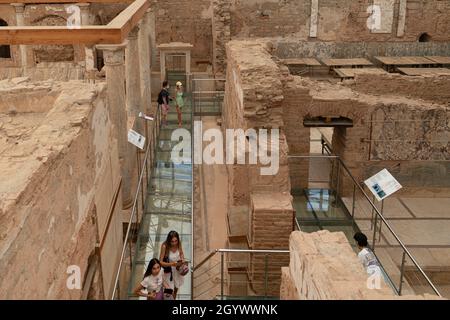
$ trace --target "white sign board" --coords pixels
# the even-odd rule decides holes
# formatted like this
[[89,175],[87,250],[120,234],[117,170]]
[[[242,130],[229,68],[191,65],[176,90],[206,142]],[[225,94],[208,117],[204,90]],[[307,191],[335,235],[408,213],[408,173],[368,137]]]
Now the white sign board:
[[144,149],[145,141],[145,137],[141,135],[135,131],[131,129],[130,129],[128,133],[128,141],[137,147],[143,150]]
[[367,186],[375,196],[378,201],[380,201],[384,199],[397,191],[403,187],[400,184],[391,174],[387,169],[383,169],[383,170],[379,172],[365,181],[365,183]]

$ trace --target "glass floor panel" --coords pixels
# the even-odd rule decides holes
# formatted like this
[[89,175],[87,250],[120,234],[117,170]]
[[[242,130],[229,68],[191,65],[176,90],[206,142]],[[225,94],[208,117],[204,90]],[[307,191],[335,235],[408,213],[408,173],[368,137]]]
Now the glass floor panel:
[[354,233],[360,231],[358,227],[346,210],[340,198],[336,203],[334,199],[333,191],[326,189],[307,189],[301,192],[298,190],[292,191],[293,201],[293,206],[296,213],[296,219],[302,231],[307,232],[315,232],[321,230],[328,230],[331,232],[343,231],[352,246],[354,242],[353,237]]
[[[179,129],[178,122],[174,120],[173,121],[169,121],[166,125],[161,125],[161,129],[164,130],[174,130]],[[191,123],[190,122],[188,123],[182,123],[182,128],[186,129],[190,131],[191,127]]]
[[340,202],[336,203],[335,198],[332,191],[327,189],[305,189],[305,195],[308,202],[306,208],[307,211],[311,211],[315,213],[319,219],[352,219],[346,212],[344,208]]
[[[159,140],[171,140],[172,134],[176,129],[179,129],[177,122],[175,123],[171,123],[163,127],[161,127],[159,134]],[[185,129],[190,130],[190,128],[183,124],[182,128],[183,127]]]
[[[173,163],[172,156],[172,152],[170,151],[158,151],[156,154],[155,159],[156,157],[156,161],[169,163]],[[181,162],[180,164],[190,165],[191,159],[186,156],[188,154],[184,153],[185,154],[180,153],[179,156],[180,157],[179,161]]]
[[150,181],[149,192],[151,194],[175,194],[184,196],[191,195],[191,181],[180,181],[165,179],[161,179],[155,178]]
[[155,194],[147,196],[146,209],[146,213],[161,213],[184,214],[191,214],[192,204],[191,199],[186,197],[181,197],[174,194],[161,195]]
[[157,152],[170,153],[176,145],[183,141],[181,139],[178,141],[173,141],[169,139],[165,140],[166,139],[160,139],[157,146]]
[[191,181],[192,179],[192,174],[190,170],[187,172],[179,170],[172,168],[168,167],[170,168],[155,168],[152,173],[152,176],[156,179],[170,179],[180,181]]
[[190,215],[175,215],[159,213],[157,214],[145,214],[142,221],[141,226],[140,234],[143,235],[156,234],[155,230],[161,233],[161,237],[165,237],[171,230],[175,230],[181,234],[190,234],[192,226],[191,225],[191,219]]

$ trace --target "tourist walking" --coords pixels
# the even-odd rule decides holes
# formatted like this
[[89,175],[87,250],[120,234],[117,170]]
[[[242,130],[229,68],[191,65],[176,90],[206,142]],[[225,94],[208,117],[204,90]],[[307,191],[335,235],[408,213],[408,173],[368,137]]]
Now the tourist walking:
[[147,298],[147,300],[163,300],[163,296],[164,288],[170,288],[164,278],[164,272],[158,259],[154,258],[150,260],[142,281],[135,289],[134,292],[138,296]]
[[161,264],[164,269],[164,277],[170,288],[173,289],[173,298],[176,299],[177,292],[184,282],[184,275],[188,272],[187,263],[184,259],[184,255],[179,235],[176,231],[170,231],[167,237],[165,242],[162,243],[161,247],[160,256]]

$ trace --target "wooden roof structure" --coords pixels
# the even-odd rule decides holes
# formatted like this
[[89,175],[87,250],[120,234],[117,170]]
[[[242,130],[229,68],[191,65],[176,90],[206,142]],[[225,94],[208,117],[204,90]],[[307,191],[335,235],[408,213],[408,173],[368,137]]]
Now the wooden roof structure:
[[[74,27],[62,26],[14,26],[0,27],[0,44],[16,45],[69,44],[119,44],[124,42],[129,32],[135,27],[145,14],[150,5],[148,0],[79,0],[21,0],[20,2],[25,4],[30,3],[37,4],[42,3],[63,4],[72,3],[130,3],[124,10],[107,25],[94,25]],[[7,4],[14,3],[14,1],[0,0],[0,4]]]

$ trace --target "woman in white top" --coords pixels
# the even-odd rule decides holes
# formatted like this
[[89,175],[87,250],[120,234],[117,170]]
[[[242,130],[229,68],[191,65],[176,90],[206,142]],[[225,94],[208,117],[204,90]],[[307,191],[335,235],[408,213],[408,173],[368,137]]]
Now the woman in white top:
[[161,268],[161,264],[159,260],[154,258],[150,261],[144,276],[143,281],[136,287],[134,291],[137,296],[145,297],[149,300],[163,300],[163,292],[164,288],[170,288],[166,282],[163,277],[164,273],[163,269]]
[[170,231],[165,242],[161,244],[160,258],[161,264],[164,269],[164,277],[172,290],[173,288],[173,297],[175,301],[178,290],[184,283],[184,278],[177,269],[184,261],[184,255],[181,244],[179,234],[175,231]]

